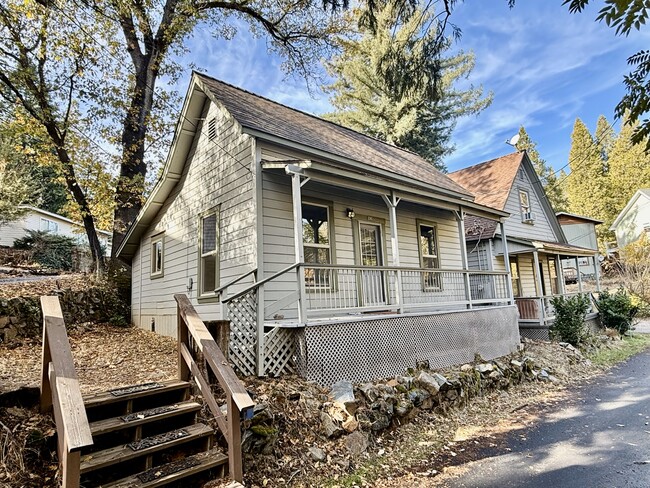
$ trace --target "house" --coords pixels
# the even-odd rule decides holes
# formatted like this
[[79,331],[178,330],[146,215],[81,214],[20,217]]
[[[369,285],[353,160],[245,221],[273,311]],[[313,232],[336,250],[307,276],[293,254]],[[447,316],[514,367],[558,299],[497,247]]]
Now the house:
[[[13,222],[0,226],[0,246],[5,246],[9,247],[13,246],[15,241],[26,236],[29,231],[46,231],[51,233],[73,238],[80,244],[88,244],[83,224],[72,220],[61,215],[31,206],[20,206],[27,211],[21,218]],[[101,245],[106,249],[106,254],[110,256],[112,233],[98,229],[97,232]]]
[[[135,325],[169,335],[176,335],[175,293],[186,293],[204,320],[230,320],[230,360],[242,375],[276,375],[292,370],[327,385],[343,378],[359,381],[396,374],[424,359],[436,367],[471,361],[477,353],[489,359],[515,351],[519,340],[515,307],[509,289],[508,270],[469,270],[464,243],[466,214],[499,221],[509,214],[475,202],[473,195],[417,155],[194,72],[162,176],[119,248],[118,256],[132,265],[132,320]],[[494,290],[488,298],[471,285],[477,274]]]
[[[598,251],[598,246],[596,232],[596,225],[602,224],[603,221],[565,212],[559,212],[555,214],[563,231],[568,243],[580,247]],[[600,266],[601,255],[597,254],[591,257],[582,257],[570,259],[564,259],[562,262],[566,284],[570,281],[577,283],[578,276],[576,271],[580,269],[580,276],[582,281],[594,281],[599,280]]]
[[[572,294],[565,288],[564,271],[561,266],[564,259],[591,259],[598,254],[596,250],[577,246],[569,243],[544,192],[543,187],[525,151],[519,151],[451,173],[449,177],[475,195],[476,202],[511,214],[500,228],[494,220],[472,216],[467,218],[465,223],[468,260],[471,269],[491,271],[510,270],[512,290],[519,313],[520,335],[532,338],[548,338],[548,329],[556,317],[551,302],[552,296]],[[578,274],[578,292],[587,291]],[[592,322],[596,316],[595,311],[586,317]],[[482,286],[486,293],[491,291],[488,286]],[[508,233],[503,239],[503,226]]]
[[622,248],[629,244],[638,240],[642,235],[646,235],[650,233],[650,189],[639,189],[631,198],[627,204],[618,215],[609,229],[615,232],[617,247]]

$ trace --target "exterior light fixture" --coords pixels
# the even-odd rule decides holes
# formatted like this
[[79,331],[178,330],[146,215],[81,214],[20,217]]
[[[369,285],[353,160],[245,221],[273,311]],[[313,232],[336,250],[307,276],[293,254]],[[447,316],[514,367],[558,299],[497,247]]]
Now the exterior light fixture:
[[347,208],[346,211],[347,217],[351,219],[355,217],[355,213],[353,209],[351,208]]

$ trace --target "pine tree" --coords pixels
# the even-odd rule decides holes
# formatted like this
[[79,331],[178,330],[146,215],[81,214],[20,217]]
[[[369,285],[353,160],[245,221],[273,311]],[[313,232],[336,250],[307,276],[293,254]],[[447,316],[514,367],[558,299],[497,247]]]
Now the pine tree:
[[[609,185],[606,169],[606,162],[602,159],[601,149],[583,122],[578,118],[575,122],[572,134],[572,143],[569,155],[569,164],[570,172],[566,178],[566,192],[568,199],[570,212],[605,221],[607,216]],[[600,242],[603,246],[606,240],[611,240],[611,234],[606,224],[596,226],[597,234]]]
[[549,201],[555,212],[566,211],[568,204],[567,199],[552,166],[547,164],[541,157],[537,149],[537,144],[529,136],[522,125],[519,130],[519,140],[516,145],[517,150],[525,150],[529,158],[533,164],[535,170],[540,179],[543,188]]
[[442,157],[452,151],[450,137],[456,121],[459,117],[480,112],[491,103],[491,94],[484,96],[482,88],[470,86],[467,90],[460,90],[455,87],[457,81],[468,77],[474,66],[474,54],[461,52],[444,58],[443,53],[451,47],[449,39],[441,43],[436,29],[429,24],[435,24],[433,12],[419,7],[412,11],[405,9],[403,2],[389,1],[376,15],[376,27],[372,29],[361,27],[357,38],[339,39],[340,53],[326,66],[336,82],[324,88],[332,94],[330,101],[336,110],[325,118],[390,143],[417,153],[440,169],[445,170]]
[[600,152],[602,161],[607,162],[612,147],[616,138],[616,134],[612,125],[610,125],[604,115],[600,115],[598,119],[594,138]]

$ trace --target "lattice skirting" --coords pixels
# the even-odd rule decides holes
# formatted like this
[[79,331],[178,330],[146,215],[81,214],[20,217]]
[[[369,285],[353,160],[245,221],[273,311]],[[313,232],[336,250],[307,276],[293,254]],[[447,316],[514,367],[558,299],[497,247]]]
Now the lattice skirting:
[[548,326],[534,325],[520,325],[519,329],[521,337],[533,340],[539,340],[546,341],[550,340],[549,330]]
[[297,358],[301,364],[300,372],[308,378],[324,385],[329,385],[339,380],[365,381],[404,373],[407,368],[414,367],[418,361],[427,360],[433,369],[472,361],[477,353],[485,359],[491,359],[514,352],[520,342],[516,306],[497,308],[435,314],[410,314],[401,316],[305,327],[303,340],[298,336]]

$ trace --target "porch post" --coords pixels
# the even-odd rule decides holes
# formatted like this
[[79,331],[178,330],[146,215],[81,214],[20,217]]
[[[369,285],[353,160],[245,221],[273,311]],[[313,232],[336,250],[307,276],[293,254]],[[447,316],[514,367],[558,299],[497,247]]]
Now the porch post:
[[536,249],[533,253],[534,262],[533,265],[534,266],[533,270],[535,278],[537,293],[540,298],[541,307],[540,310],[540,325],[544,325],[545,317],[545,299],[543,296],[543,286],[539,270],[539,259],[538,252]]
[[454,212],[456,216],[461,245],[460,246],[463,270],[465,292],[467,303],[467,308],[472,309],[473,308],[470,283],[468,258],[465,237],[464,212],[461,206],[459,210]]
[[579,288],[579,292],[582,293],[583,291],[583,287],[579,263],[579,257],[574,257],[574,258],[576,266],[577,278]]
[[596,285],[596,289],[599,293],[601,291],[600,284],[600,266],[599,253],[596,253],[593,257],[594,268],[595,274]]
[[507,237],[505,231],[505,223],[502,218],[499,222],[500,229],[502,241],[504,262],[507,275],[506,277],[507,283],[506,285],[508,290],[508,304],[515,305],[514,294],[512,284],[512,278],[509,260],[509,254],[508,250]]
[[560,295],[565,295],[566,292],[565,287],[564,278],[561,260],[561,256],[558,254],[556,257],[556,264],[555,262],[556,270],[556,278],[558,282],[558,290]]
[[[391,232],[391,241],[392,261],[393,267],[400,268],[400,261],[397,223],[396,208],[401,199],[395,196],[394,191],[391,191],[390,197],[386,195],[382,195],[382,198],[388,207]],[[403,313],[403,296],[402,277],[401,270],[397,268],[396,275],[395,291],[396,293],[396,304],[398,307],[399,313]]]
[[296,269],[296,274],[298,293],[298,320],[300,324],[306,324],[306,293],[303,262],[304,263],[303,231],[302,226],[302,213],[301,190],[302,185],[307,182],[302,182],[301,177],[304,171],[300,168],[292,165],[287,165],[285,169],[286,173],[292,176],[292,196],[294,224],[294,240],[295,262],[300,264]]

